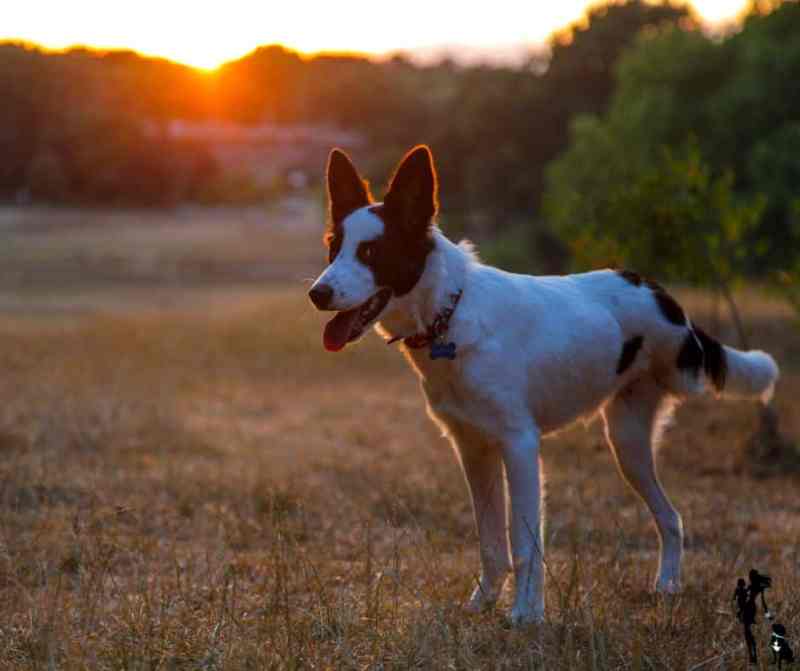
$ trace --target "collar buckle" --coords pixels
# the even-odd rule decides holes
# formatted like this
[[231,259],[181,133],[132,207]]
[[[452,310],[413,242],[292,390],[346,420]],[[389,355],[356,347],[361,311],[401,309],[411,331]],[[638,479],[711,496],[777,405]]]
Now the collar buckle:
[[454,342],[444,343],[444,335],[448,332],[450,320],[463,294],[463,289],[454,293],[450,294],[450,306],[445,307],[436,314],[432,323],[424,331],[406,337],[396,336],[390,339],[386,344],[392,344],[400,340],[411,349],[420,349],[429,345],[431,359],[446,358],[452,360],[456,357],[456,346]]

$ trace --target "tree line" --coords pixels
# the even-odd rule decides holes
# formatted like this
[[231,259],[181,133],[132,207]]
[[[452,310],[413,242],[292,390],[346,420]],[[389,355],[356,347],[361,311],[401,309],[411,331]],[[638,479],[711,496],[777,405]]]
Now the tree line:
[[[98,52],[82,49],[53,54],[21,44],[0,44],[0,198],[26,197],[53,202],[161,205],[202,197],[216,168],[205,146],[174,143],[158,129],[173,118],[275,124],[324,123],[359,132],[368,140],[357,159],[371,175],[383,175],[409,145],[428,142],[437,156],[447,227],[495,241],[510,265],[559,271],[568,264],[628,258],[646,271],[659,261],[659,275],[695,273],[700,264],[696,254],[725,256],[719,274],[742,268],[755,275],[767,267],[791,269],[798,256],[800,157],[800,7],[797,2],[754,1],[739,31],[723,38],[707,35],[688,5],[622,0],[592,7],[585,18],[552,35],[547,56],[534,54],[521,66],[464,66],[447,60],[424,67],[400,56],[382,62],[349,55],[304,56],[280,46],[264,46],[210,74],[129,52]],[[703,240],[702,252],[688,249],[691,238]],[[676,260],[665,262],[665,250],[672,250]]]
[[533,58],[522,67],[463,67],[448,61],[421,67],[400,56],[383,62],[349,55],[321,55],[308,58],[278,45],[262,47],[210,75],[161,59],[146,58],[131,52],[95,52],[84,48],[53,54],[30,46],[7,43],[0,46],[0,152],[0,197],[10,198],[26,187],[34,199],[79,202],[168,202],[176,192],[191,198],[193,186],[211,169],[199,146],[192,152],[162,145],[166,139],[144,131],[143,122],[157,125],[172,119],[213,119],[252,123],[330,123],[361,132],[368,140],[367,164],[378,172],[387,168],[402,149],[419,142],[431,143],[439,157],[445,196],[454,211],[474,212],[475,220],[486,214],[530,215],[539,205],[545,164],[564,148],[570,116],[601,111],[613,87],[613,65],[621,51],[632,43],[641,29],[687,18],[687,9],[636,1],[594,9],[587,27],[572,26],[553,37],[551,59]]

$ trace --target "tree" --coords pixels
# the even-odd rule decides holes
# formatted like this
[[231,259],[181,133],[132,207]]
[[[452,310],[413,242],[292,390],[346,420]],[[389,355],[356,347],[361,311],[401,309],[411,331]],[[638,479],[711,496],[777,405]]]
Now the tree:
[[224,116],[237,121],[251,123],[268,120],[275,122],[297,119],[302,104],[301,99],[304,90],[306,69],[299,55],[278,45],[272,45],[259,48],[239,60],[224,65],[216,76],[219,105]]
[[0,197],[12,197],[25,186],[28,166],[34,155],[41,126],[46,114],[46,106],[45,60],[39,52],[19,45],[3,43],[0,47],[0,141]]
[[546,198],[548,212],[557,228],[569,227],[569,222],[589,222],[612,188],[636,178],[657,160],[663,147],[678,149],[694,141],[714,175],[733,174],[732,191],[746,201],[765,198],[758,224],[752,228],[742,246],[749,252],[742,262],[749,275],[764,275],[766,268],[789,268],[800,253],[798,230],[790,225],[792,200],[800,187],[800,83],[800,4],[787,3],[768,16],[750,16],[740,33],[722,42],[714,42],[698,31],[676,29],[645,37],[619,61],[617,88],[606,114],[574,120],[569,148],[549,167]]
[[570,122],[579,115],[598,115],[605,112],[615,90],[615,73],[621,57],[635,42],[642,33],[655,34],[676,25],[692,26],[695,22],[686,5],[674,5],[670,3],[651,3],[640,0],[630,0],[626,2],[614,2],[592,6],[584,20],[572,24],[554,35],[550,41],[552,56],[543,78],[544,87],[542,104],[518,118],[527,122],[527,132],[521,135],[531,167],[529,178],[532,209],[537,208],[541,200],[546,165],[563,151],[568,142]]

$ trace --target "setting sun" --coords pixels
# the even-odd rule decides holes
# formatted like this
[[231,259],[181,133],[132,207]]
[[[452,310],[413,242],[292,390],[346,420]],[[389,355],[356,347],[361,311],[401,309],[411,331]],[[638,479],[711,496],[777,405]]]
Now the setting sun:
[[[581,17],[589,3],[582,0],[563,0],[558,3],[520,3],[513,0],[497,0],[490,5],[412,0],[385,10],[356,0],[340,0],[333,2],[260,3],[232,0],[224,3],[168,2],[152,0],[110,3],[90,0],[56,3],[46,0],[31,0],[20,4],[4,16],[0,39],[19,39],[58,49],[78,44],[104,48],[126,48],[208,69],[243,55],[261,44],[280,43],[303,52],[344,51],[382,54],[400,50],[446,49],[456,55],[462,49],[487,55],[542,43],[550,33]],[[703,19],[712,23],[732,19],[746,6],[745,0],[699,0],[694,4]]]

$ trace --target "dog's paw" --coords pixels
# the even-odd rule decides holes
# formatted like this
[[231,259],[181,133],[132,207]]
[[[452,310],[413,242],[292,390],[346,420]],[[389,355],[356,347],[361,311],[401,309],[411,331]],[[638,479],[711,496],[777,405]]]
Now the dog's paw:
[[655,583],[655,590],[657,593],[670,595],[681,593],[681,584],[679,578],[671,577],[662,577]]
[[497,596],[489,594],[480,587],[476,587],[468,601],[464,605],[465,610],[472,613],[480,613],[488,611],[494,608],[497,600]]
[[522,608],[515,606],[512,610],[509,616],[510,624],[515,627],[524,627],[528,625],[537,624],[544,622],[544,613],[543,609]]

